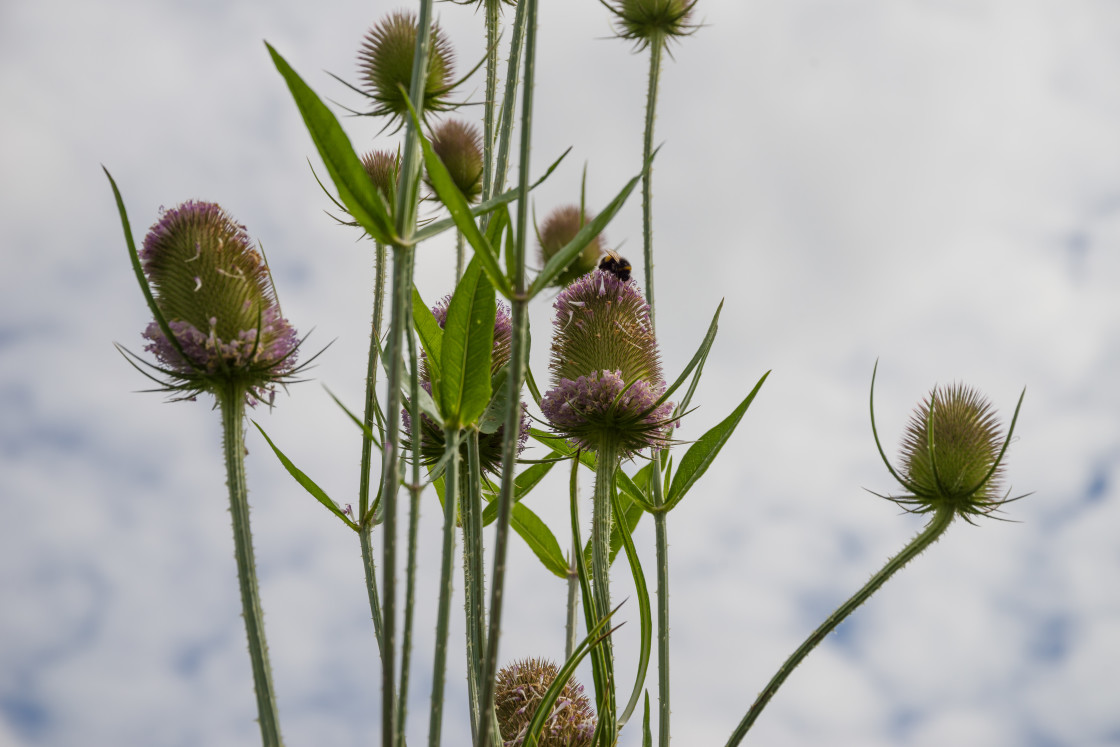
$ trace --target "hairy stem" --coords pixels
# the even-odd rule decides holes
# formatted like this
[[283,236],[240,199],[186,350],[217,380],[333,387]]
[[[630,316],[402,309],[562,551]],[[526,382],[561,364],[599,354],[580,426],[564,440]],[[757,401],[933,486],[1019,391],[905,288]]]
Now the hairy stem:
[[470,712],[473,738],[477,741],[480,710],[481,680],[485,646],[485,599],[484,554],[482,531],[481,472],[479,457],[478,431],[471,431],[467,438],[468,458],[468,470],[461,474],[461,509],[464,546],[463,568],[465,593],[467,678]]
[[643,244],[645,280],[645,295],[650,308],[649,314],[651,326],[654,326],[654,286],[652,230],[652,165],[649,161],[653,147],[653,136],[662,53],[664,40],[661,35],[655,34],[649,39],[650,61],[643,145],[643,162],[647,166],[642,178],[642,198]]
[[447,656],[450,609],[453,592],[453,566],[457,495],[460,430],[448,428],[445,432],[446,448],[454,450],[445,472],[445,485],[439,598],[434,655],[429,732],[429,746],[436,747],[440,744]]
[[243,424],[246,392],[241,384],[231,383],[218,395],[223,425],[223,440],[238,577],[257,702],[262,741],[264,747],[278,747],[282,744],[259,593],[250,525],[248,494],[244,464],[245,449]]
[[934,514],[926,528],[916,536],[857,592],[826,619],[794,652],[782,665],[760,693],[728,741],[728,747],[738,745],[777,691],[792,672],[821,641],[857,608],[884,584],[888,579],[936,541],[950,525],[955,515],[952,507],[941,507]]

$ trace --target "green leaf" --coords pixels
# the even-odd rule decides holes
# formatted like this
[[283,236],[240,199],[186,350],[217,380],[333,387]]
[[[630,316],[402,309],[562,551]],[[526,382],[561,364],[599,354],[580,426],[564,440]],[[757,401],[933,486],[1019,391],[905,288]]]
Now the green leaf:
[[729,416],[706,433],[690,447],[681,460],[668,491],[666,503],[662,510],[669,511],[674,507],[709,467],[732,434],[768,376],[769,371],[763,375],[749,394]]
[[440,395],[442,375],[441,364],[443,331],[428,305],[424,302],[417,289],[413,286],[412,301],[412,308],[413,324],[427,358],[427,363],[433,399],[438,399]]
[[441,397],[445,423],[457,427],[473,424],[484,411],[491,398],[491,364],[496,313],[496,306],[493,288],[483,273],[477,253],[467,267],[449,304],[443,337],[441,357]]
[[332,399],[349,417],[362,431],[367,438],[380,450],[382,445],[379,440],[369,427],[364,424],[351,410],[347,408],[335,394],[328,388],[324,384],[324,388]]
[[648,488],[649,473],[652,466],[652,462],[639,470],[632,479],[620,468],[616,474],[617,487],[639,505],[648,510],[653,510],[653,505],[645,492]]
[[[618,719],[619,729],[627,722],[636,706],[643,687],[649,662],[652,643],[652,618],[649,593],[644,574],[633,542],[629,533],[623,533],[621,537],[634,581],[637,596],[641,630],[640,635],[639,660],[635,680],[630,699]],[[616,514],[622,514],[628,510],[623,506],[617,493],[613,497],[613,504]],[[642,512],[639,508],[638,515],[640,519]]]
[[[703,363],[707,356],[718,330],[718,320],[724,303],[722,299],[714,315],[707,332],[698,350],[684,370],[674,382],[658,399],[648,410],[652,412],[669,398],[675,390],[679,388],[694,368]],[[691,397],[691,387],[689,394]]]
[[644,706],[643,729],[643,747],[653,747],[653,741],[651,729],[650,712],[650,702],[648,689],[645,691]]
[[358,531],[358,525],[346,515],[340,506],[336,503],[309,477],[295,466],[291,461],[271,440],[258,423],[252,421],[254,425],[260,432],[290,475],[311,495],[352,529]]
[[491,378],[491,387],[492,395],[490,401],[479,420],[478,429],[480,433],[489,435],[495,433],[505,422],[508,411],[509,393],[509,387],[505,385],[508,377],[508,365],[499,369]]
[[473,249],[492,285],[507,298],[511,298],[513,292],[508,280],[501,271],[493,247],[477,226],[468,203],[454,182],[447,169],[424,135],[416,114],[410,102],[409,108],[421,144],[425,166],[431,185],[442,203],[446,206],[455,224]]
[[621,208],[641,178],[640,174],[629,181],[610,203],[595,218],[580,229],[572,240],[552,257],[533,281],[528,292],[530,299],[542,291],[555,277],[561,273],[606,226]]
[[371,237],[383,244],[400,244],[390,216],[336,117],[270,44],[265,43],[276,67],[284,78],[331,178],[339,192],[339,197],[351,215]]
[[[551,461],[545,461],[533,465],[523,471],[516,476],[514,482],[514,502],[520,501],[546,476],[556,462]],[[499,504],[496,499],[497,495],[489,493],[482,493],[487,498],[488,503],[483,512],[483,525],[487,526],[495,520],[497,516]],[[558,457],[555,452],[550,456]]]
[[515,503],[512,508],[511,527],[521,536],[547,569],[562,579],[567,578],[568,565],[553,533],[538,516],[522,503]]

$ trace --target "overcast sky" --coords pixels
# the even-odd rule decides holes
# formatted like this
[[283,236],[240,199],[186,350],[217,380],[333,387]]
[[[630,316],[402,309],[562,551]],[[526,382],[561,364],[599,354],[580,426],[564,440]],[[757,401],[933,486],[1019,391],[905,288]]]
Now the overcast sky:
[[[922,521],[867,493],[894,490],[871,440],[866,394],[877,357],[879,430],[892,457],[910,410],[933,385],[961,381],[985,391],[1007,421],[1023,386],[1027,396],[1006,472],[1014,493],[1034,492],[996,520],[958,526],[899,575],[809,658],[770,705],[747,742],[761,745],[976,746],[1120,745],[1120,255],[1120,5],[1106,0],[700,0],[701,29],[666,60],[656,132],[655,217],[657,316],[666,371],[674,376],[692,355],[720,298],[726,298],[719,336],[680,438],[694,439],[725,416],[767,369],[774,371],[721,458],[670,519],[674,737],[678,745],[721,745],[776,667],[820,621],[920,529]],[[369,245],[322,213],[329,205],[307,167],[323,168],[261,40],[269,40],[320,94],[356,108],[363,104],[325,71],[354,80],[356,51],[369,25],[406,2],[6,1],[0,4],[0,670],[0,745],[227,746],[260,741],[237,589],[217,415],[204,403],[166,404],[111,347],[115,340],[139,352],[148,315],[131,270],[102,163],[117,177],[139,241],[162,207],[193,198],[221,202],[267,249],[286,317],[328,349],[308,382],[253,417],[339,502],[355,502],[360,438],[319,384],[357,408],[368,332],[372,260]],[[247,435],[255,541],[282,727],[289,746],[376,744],[380,677],[356,538],[292,483],[255,432]],[[647,60],[611,35],[606,9],[593,0],[543,1],[532,164],[537,173],[570,145],[568,161],[534,197],[537,215],[578,199],[581,168],[588,164],[588,204],[601,207],[639,169]],[[500,659],[563,655],[564,585],[514,540]],[[439,504],[425,497],[409,741],[425,740],[438,555]],[[467,744],[461,606],[456,602],[444,744]],[[436,6],[464,72],[483,54],[481,17],[463,6]],[[445,239],[419,248],[418,285],[430,300],[451,291],[452,249]],[[527,499],[566,545],[566,485],[559,473]],[[640,208],[636,196],[605,233],[633,261],[641,252]],[[550,302],[533,305],[533,369],[545,380]],[[620,679],[631,678],[639,623],[628,604],[629,623],[617,634]],[[357,148],[396,146],[373,121],[344,120]],[[652,521],[635,532],[653,588]],[[629,575],[618,569],[615,596],[628,596]],[[641,744],[634,721],[622,744]],[[463,90],[480,101],[480,76]]]

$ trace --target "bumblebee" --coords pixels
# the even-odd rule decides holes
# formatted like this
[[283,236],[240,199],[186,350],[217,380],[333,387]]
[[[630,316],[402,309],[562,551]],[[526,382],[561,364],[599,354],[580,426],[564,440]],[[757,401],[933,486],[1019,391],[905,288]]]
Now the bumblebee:
[[631,273],[632,267],[629,261],[611,250],[605,250],[606,253],[601,260],[599,265],[599,269],[605,272],[609,272],[614,275],[623,282],[628,282],[631,278]]

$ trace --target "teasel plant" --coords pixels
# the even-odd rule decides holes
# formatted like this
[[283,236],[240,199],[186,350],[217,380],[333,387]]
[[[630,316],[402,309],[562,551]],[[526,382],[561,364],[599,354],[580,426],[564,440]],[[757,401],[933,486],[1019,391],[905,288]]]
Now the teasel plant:
[[211,394],[221,415],[224,454],[238,578],[263,744],[270,747],[282,745],[282,740],[254,557],[244,459],[246,452],[244,434],[246,407],[263,402],[272,407],[277,386],[288,386],[315,357],[297,366],[297,355],[302,342],[281,312],[271,274],[260,247],[253,244],[246,229],[217,203],[191,200],[163,211],[137,251],[121,192],[106,168],[119,213],[133,269],[153,318],[142,336],[149,341],[144,349],[155,356],[154,364],[118,345],[128,361],[174,400],[193,400]]
[[899,495],[877,495],[896,504],[906,512],[931,516],[925,528],[885,564],[865,585],[831,614],[786,660],[762,690],[729,739],[728,747],[740,744],[771,699],[797,666],[839,625],[901,569],[941,538],[954,520],[958,518],[972,524],[986,517],[994,518],[1008,504],[1030,494],[1011,497],[1010,489],[1004,490],[1005,456],[1012,440],[1025,393],[1021,393],[1005,436],[1000,437],[999,421],[990,403],[981,393],[961,383],[934,387],[912,414],[902,440],[900,467],[894,467],[883,450],[874,420],[874,389],[877,362],[872,377],[869,405],[872,432],[879,455],[892,476],[904,490]]

